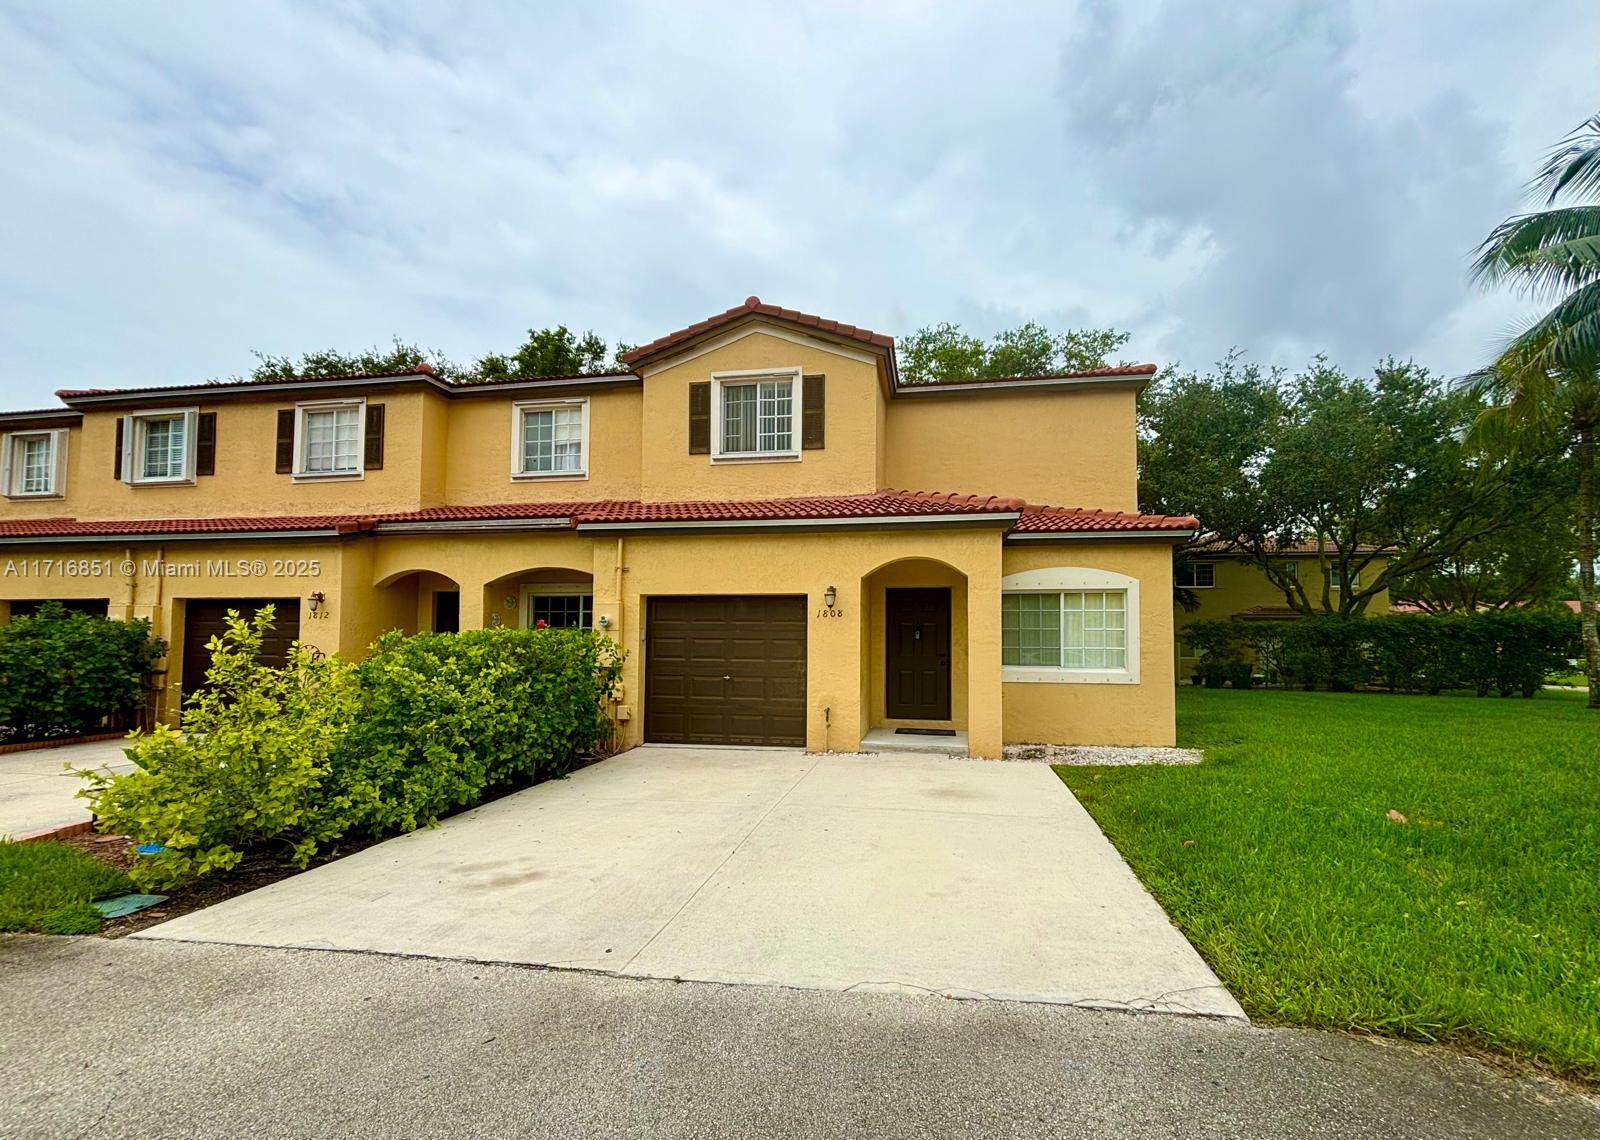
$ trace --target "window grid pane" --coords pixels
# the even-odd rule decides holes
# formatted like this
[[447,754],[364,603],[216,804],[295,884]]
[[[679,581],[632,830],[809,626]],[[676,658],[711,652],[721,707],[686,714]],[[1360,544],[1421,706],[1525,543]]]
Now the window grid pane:
[[310,473],[352,472],[358,470],[359,430],[359,409],[355,407],[312,410],[306,412],[304,418],[305,451],[304,470]]
[[185,421],[181,418],[143,420],[143,448],[140,477],[144,479],[180,478],[184,475]]
[[547,628],[592,628],[592,594],[577,595],[531,595],[529,601],[528,626],[537,629],[542,621]]
[[522,471],[529,473],[582,472],[582,408],[560,408],[530,410],[524,413]]
[[20,482],[22,492],[29,494],[49,493],[52,489],[53,473],[53,461],[51,439],[44,437],[35,437],[21,441],[20,458],[21,475]]
[[723,454],[757,454],[789,452],[793,450],[793,382],[785,380],[722,385],[723,436],[722,448]]
[[1126,591],[1070,591],[1058,593],[1007,593],[1002,597],[1002,661],[1004,665],[1093,670],[1125,670],[1127,660]]

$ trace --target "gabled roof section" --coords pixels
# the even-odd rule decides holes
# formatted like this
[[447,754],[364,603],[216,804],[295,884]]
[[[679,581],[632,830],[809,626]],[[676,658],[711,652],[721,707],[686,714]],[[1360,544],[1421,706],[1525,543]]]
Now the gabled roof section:
[[854,341],[870,346],[888,355],[891,371],[893,367],[894,339],[890,336],[841,322],[764,302],[752,294],[744,303],[631,350],[620,358],[625,363],[636,368],[646,361],[656,358],[733,324],[757,316],[804,331],[827,334],[837,338]]
[[1185,539],[1192,538],[1198,529],[1198,521],[1195,517],[1108,511],[1094,509],[1028,505],[1013,532],[1017,537],[1027,537],[1115,535],[1142,535]]

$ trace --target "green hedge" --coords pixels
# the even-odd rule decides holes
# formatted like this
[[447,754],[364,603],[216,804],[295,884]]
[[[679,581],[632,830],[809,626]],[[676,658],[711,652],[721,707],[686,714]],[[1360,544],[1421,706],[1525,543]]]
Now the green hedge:
[[1320,614],[1291,622],[1197,621],[1179,633],[1198,658],[1195,680],[1212,687],[1248,685],[1256,673],[1269,682],[1346,691],[1362,687],[1435,694],[1448,689],[1470,689],[1481,695],[1533,695],[1547,679],[1568,669],[1568,659],[1579,652],[1577,616],[1561,611],[1493,611],[1446,615],[1398,614],[1372,618],[1347,618]]
[[125,726],[135,720],[146,699],[146,679],[153,662],[165,653],[165,644],[153,637],[147,620],[123,622],[71,611],[54,602],[43,605],[35,615],[18,616],[0,627],[0,743],[86,735]]
[[605,745],[611,729],[604,703],[620,672],[620,651],[605,636],[581,630],[497,630],[382,637],[359,665],[295,646],[288,664],[278,669],[259,662],[260,645],[273,617],[269,606],[249,623],[230,613],[227,632],[213,640],[208,685],[186,708],[182,736],[165,726],[132,739],[129,754],[140,767],[124,776],[84,773],[102,827],[164,849],[137,862],[132,877],[143,887],[164,886],[237,865],[247,852],[267,852],[302,866],[342,839],[366,839],[433,824],[442,814],[480,802],[487,793],[566,773],[578,755]]

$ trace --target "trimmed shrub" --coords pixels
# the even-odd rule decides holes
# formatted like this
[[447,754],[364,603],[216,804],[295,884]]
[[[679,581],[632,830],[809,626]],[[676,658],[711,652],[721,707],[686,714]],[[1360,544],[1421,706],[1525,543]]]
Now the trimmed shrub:
[[134,865],[133,878],[143,887],[167,885],[234,866],[249,852],[275,854],[300,867],[343,839],[367,839],[430,825],[446,812],[481,802],[486,793],[566,773],[578,755],[604,745],[611,729],[603,705],[620,672],[621,652],[605,636],[579,630],[484,630],[458,634],[384,635],[361,664],[317,656],[297,644],[285,668],[266,667],[257,658],[272,616],[269,606],[250,623],[230,613],[227,632],[212,641],[208,686],[188,705],[182,737],[164,726],[129,743],[138,771],[120,776],[86,772],[88,795],[107,827],[163,849]]
[[1221,687],[1225,679],[1242,688],[1252,683],[1237,662],[1241,652],[1249,651],[1269,683],[1280,680],[1309,689],[1326,688],[1347,691],[1360,687],[1378,687],[1400,692],[1436,694],[1445,690],[1467,688],[1485,697],[1488,693],[1534,695],[1548,678],[1563,673],[1577,648],[1577,617],[1563,611],[1500,610],[1450,615],[1398,614],[1372,618],[1346,618],[1322,614],[1284,623],[1196,621],[1182,634],[1202,658],[1196,674],[1212,687]]
[[35,740],[92,734],[134,719],[144,703],[146,679],[153,662],[165,653],[165,644],[153,636],[147,619],[123,622],[64,609],[59,603],[46,603],[36,614],[17,617],[0,627],[0,742]]

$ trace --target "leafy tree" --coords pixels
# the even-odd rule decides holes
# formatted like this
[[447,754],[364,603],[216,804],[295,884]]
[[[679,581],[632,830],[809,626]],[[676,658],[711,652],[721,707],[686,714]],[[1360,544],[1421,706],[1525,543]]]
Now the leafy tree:
[[543,329],[530,329],[524,343],[509,354],[488,353],[468,369],[454,364],[436,350],[426,350],[396,338],[388,348],[376,346],[363,352],[347,353],[332,349],[306,353],[297,358],[256,353],[258,363],[250,375],[254,379],[323,378],[354,374],[406,372],[427,364],[440,378],[467,383],[523,377],[576,375],[625,368],[619,357],[631,347],[620,342],[612,353],[605,340],[590,330],[578,336],[562,325]]
[[509,355],[489,354],[479,359],[470,380],[492,380],[522,377],[576,375],[605,371],[612,363],[606,341],[590,330],[578,336],[562,324],[553,328],[530,329],[524,343]]
[[1032,321],[999,333],[987,344],[981,338],[965,333],[957,325],[947,322],[921,328],[899,341],[897,362],[902,381],[912,384],[991,377],[1043,375],[1107,367],[1113,355],[1129,341],[1129,334],[1113,329],[1068,330],[1056,335],[1040,324]]
[[1582,640],[1591,707],[1600,707],[1600,604],[1596,597],[1597,524],[1600,520],[1600,474],[1597,470],[1600,430],[1600,115],[1577,128],[1549,157],[1531,187],[1546,208],[1510,218],[1495,229],[1479,248],[1472,272],[1481,283],[1509,283],[1531,296],[1553,302],[1552,307],[1512,341],[1490,367],[1471,379],[1493,402],[1478,421],[1473,439],[1487,454],[1505,456],[1528,450],[1559,449],[1576,465],[1578,489],[1574,525]]
[[375,346],[362,352],[346,353],[333,349],[305,353],[301,357],[277,356],[256,352],[257,364],[251,372],[251,379],[262,380],[300,378],[324,378],[356,374],[406,372],[425,364],[443,378],[456,378],[462,371],[435,350],[423,350],[396,337],[389,348]]
[[[1141,397],[1141,508],[1150,511],[1196,515],[1235,553],[1262,570],[1292,608],[1302,613],[1362,614],[1375,595],[1458,556],[1471,544],[1527,519],[1550,505],[1521,503],[1507,489],[1523,469],[1518,463],[1492,461],[1468,449],[1462,436],[1483,405],[1474,394],[1449,386],[1413,363],[1385,360],[1370,380],[1349,376],[1320,357],[1298,375],[1261,369],[1232,355],[1211,375],[1193,373],[1162,378]],[[1315,594],[1289,570],[1281,549],[1298,542],[1314,545],[1323,585]],[[1331,590],[1330,571],[1356,587]]]

